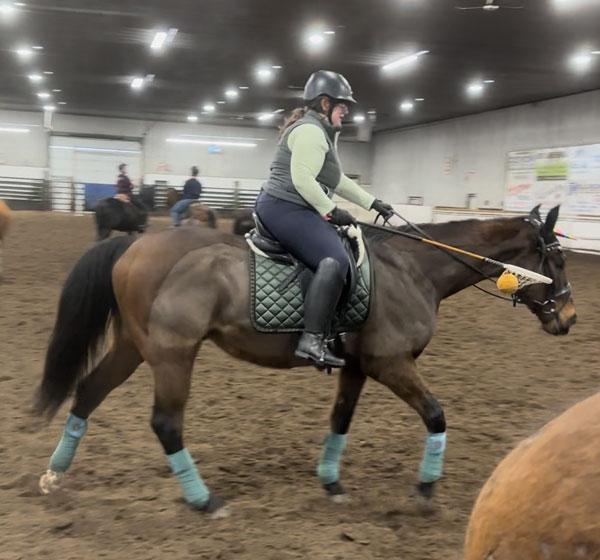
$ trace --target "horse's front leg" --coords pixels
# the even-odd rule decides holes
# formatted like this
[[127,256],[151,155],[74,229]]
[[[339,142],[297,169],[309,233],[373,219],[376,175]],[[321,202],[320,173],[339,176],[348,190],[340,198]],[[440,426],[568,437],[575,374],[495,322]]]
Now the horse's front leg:
[[317,470],[318,477],[328,495],[335,501],[342,501],[346,493],[339,480],[339,464],[346,445],[347,436],[354,411],[366,378],[365,374],[361,370],[357,360],[347,358],[347,365],[340,371],[337,394],[330,417],[330,432],[326,437]]
[[426,498],[432,498],[435,482],[441,478],[443,472],[444,456],[446,445],[446,423],[443,409],[428,389],[418,373],[413,357],[399,356],[385,359],[370,359],[365,367],[365,373],[389,388],[417,412],[423,421],[428,431],[423,458],[420,466],[418,488],[420,494]]

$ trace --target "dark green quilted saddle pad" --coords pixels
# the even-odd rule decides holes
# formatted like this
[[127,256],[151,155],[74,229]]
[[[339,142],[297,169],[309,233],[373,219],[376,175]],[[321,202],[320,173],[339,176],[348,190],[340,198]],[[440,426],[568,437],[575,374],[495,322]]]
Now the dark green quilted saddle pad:
[[[303,296],[299,280],[295,278],[291,283],[287,281],[294,272],[294,267],[256,254],[250,250],[251,317],[254,326],[258,331],[271,333],[298,332],[303,330]],[[365,258],[359,270],[355,289],[343,307],[339,309],[334,322],[334,329],[336,333],[352,331],[357,329],[367,320],[370,305],[371,269],[369,259]]]

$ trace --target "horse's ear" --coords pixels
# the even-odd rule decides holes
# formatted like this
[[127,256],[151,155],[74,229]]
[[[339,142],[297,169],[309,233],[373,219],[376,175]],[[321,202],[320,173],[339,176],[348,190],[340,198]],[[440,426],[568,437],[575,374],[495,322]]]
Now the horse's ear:
[[543,235],[547,237],[554,237],[554,229],[556,225],[559,213],[560,206],[556,206],[549,211],[542,229]]
[[530,217],[535,218],[541,222],[542,221],[541,218],[540,210],[541,204],[537,204],[530,212]]

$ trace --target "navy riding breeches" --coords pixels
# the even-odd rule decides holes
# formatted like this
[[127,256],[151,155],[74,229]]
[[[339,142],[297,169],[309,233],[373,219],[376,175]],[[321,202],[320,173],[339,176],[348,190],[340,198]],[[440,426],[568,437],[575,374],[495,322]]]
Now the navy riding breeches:
[[314,272],[322,260],[329,257],[338,261],[341,267],[340,271],[345,278],[349,267],[349,260],[341,239],[335,229],[313,209],[306,207],[271,196],[263,191],[259,196],[256,203],[256,211],[261,221],[273,236],[279,241],[282,246]]

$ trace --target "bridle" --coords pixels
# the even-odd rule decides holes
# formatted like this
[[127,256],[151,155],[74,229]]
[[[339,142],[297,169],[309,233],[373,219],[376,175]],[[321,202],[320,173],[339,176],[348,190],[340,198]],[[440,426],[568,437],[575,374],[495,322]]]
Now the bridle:
[[[549,321],[557,317],[566,303],[558,309],[556,303],[556,299],[571,295],[571,285],[568,283],[558,291],[553,283],[553,289],[549,296],[543,301],[524,297],[521,289],[508,297],[500,296],[476,285],[474,287],[491,296],[508,301],[512,301],[513,305],[521,304],[525,305],[535,314],[541,318],[546,317]],[[538,272],[543,273],[543,269],[548,256],[554,252],[562,252],[562,248],[558,240],[548,243],[546,241],[541,233],[542,221],[533,215],[523,219],[536,229],[537,237],[537,250],[540,257],[540,262],[538,266]],[[478,273],[487,280],[494,281],[492,277],[478,267],[474,266],[455,254],[447,252],[449,256]],[[408,220],[394,210],[393,214],[400,218],[411,228],[427,238],[432,239],[422,228]],[[386,230],[390,233],[398,233],[393,227],[383,227],[375,225],[381,215],[384,224],[388,224],[389,216],[387,219],[379,213],[372,224],[359,223],[382,230]]]
[[[513,305],[522,304],[527,305],[534,314],[549,317],[551,319],[557,318],[564,305],[558,310],[556,303],[558,298],[571,296],[572,292],[570,283],[558,290],[554,284],[551,292],[547,298],[543,301],[536,299],[529,299],[525,300],[519,291],[512,295]],[[538,234],[537,247],[538,253],[541,258],[538,268],[538,272],[543,273],[543,269],[546,261],[549,255],[555,252],[562,253],[562,248],[558,240],[548,243],[540,233],[542,222],[534,217],[529,217],[524,219],[535,227]]]

